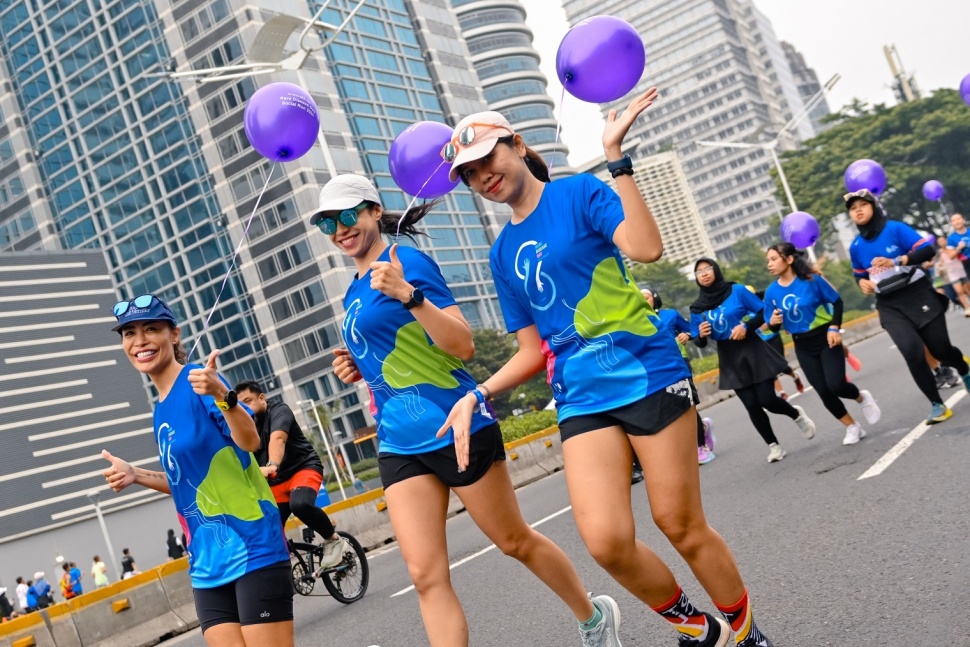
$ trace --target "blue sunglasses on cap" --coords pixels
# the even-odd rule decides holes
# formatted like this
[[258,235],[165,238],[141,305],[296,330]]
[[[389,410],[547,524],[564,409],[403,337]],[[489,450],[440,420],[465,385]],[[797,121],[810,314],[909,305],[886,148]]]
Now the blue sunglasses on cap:
[[132,306],[143,309],[148,308],[157,297],[152,294],[144,294],[146,295],[141,295],[131,300],[118,301],[113,308],[113,314],[117,317],[119,317],[126,313]]

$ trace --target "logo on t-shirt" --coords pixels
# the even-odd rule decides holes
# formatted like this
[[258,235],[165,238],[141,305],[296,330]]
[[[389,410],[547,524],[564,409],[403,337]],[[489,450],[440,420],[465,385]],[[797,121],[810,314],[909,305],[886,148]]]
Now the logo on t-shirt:
[[556,285],[550,275],[542,271],[542,265],[547,259],[542,259],[544,251],[548,257],[548,245],[534,240],[523,242],[517,252],[514,263],[516,276],[523,281],[524,290],[533,308],[540,311],[546,310],[554,303],[556,296]]

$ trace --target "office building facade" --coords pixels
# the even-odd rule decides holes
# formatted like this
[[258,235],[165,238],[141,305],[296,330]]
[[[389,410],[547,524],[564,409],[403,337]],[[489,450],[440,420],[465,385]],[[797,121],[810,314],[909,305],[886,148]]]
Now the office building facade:
[[519,0],[450,0],[456,13],[486,100],[490,109],[502,113],[529,146],[539,152],[550,166],[552,179],[574,173],[567,163],[568,148],[562,143],[554,110],[554,103],[547,93],[547,80],[539,68],[540,59],[532,44],[533,34],[525,22],[526,12]]
[[[777,40],[767,21],[748,0],[688,0],[674,3],[657,0],[620,0],[610,6],[610,13],[631,23],[641,33],[647,52],[646,72],[634,93],[656,84],[661,90],[661,98],[650,110],[649,118],[636,121],[626,141],[635,157],[647,156],[673,146],[682,158],[688,181],[717,255],[729,261],[732,257],[731,247],[736,240],[752,237],[766,243],[774,237],[767,224],[779,211],[774,182],[768,172],[772,165],[769,152],[759,149],[702,148],[696,141],[736,142],[770,140],[802,106]],[[570,25],[602,12],[602,6],[591,0],[563,0]],[[790,146],[808,132],[802,126],[782,146]],[[622,108],[623,100],[603,105],[604,115],[610,108]]]
[[[815,70],[807,65],[803,54],[791,44],[783,41],[781,44],[786,57],[799,93],[805,104],[822,89]],[[832,125],[823,122],[824,117],[832,113],[824,96],[819,102],[809,113],[808,118],[814,134],[819,134]]]
[[[319,188],[334,174],[356,172],[373,177],[387,209],[402,212],[410,200],[393,185],[388,168],[388,149],[395,136],[416,120],[454,122],[462,115],[487,108],[454,12],[442,2],[415,0],[369,0],[338,38],[299,70],[200,84],[167,78],[166,73],[244,63],[262,25],[279,12],[309,19],[322,4],[300,0],[248,3],[237,0],[130,0],[36,3],[15,0],[0,7],[0,239],[0,250],[97,248],[105,251],[113,287],[119,297],[154,292],[172,303],[189,344],[200,341],[192,360],[202,360],[212,348],[221,348],[220,369],[231,381],[254,379],[308,415],[310,403],[325,403],[337,442],[348,442],[355,430],[371,424],[363,387],[343,385],[332,376],[329,350],[339,345],[343,295],[353,273],[347,260],[305,218],[315,209]],[[467,320],[476,328],[501,325],[487,260],[490,235],[500,218],[461,186],[422,222],[430,236],[416,243],[437,259]],[[319,141],[303,159],[273,165],[250,148],[241,120],[246,101],[261,84],[286,80],[306,88],[317,103],[321,121]],[[336,0],[320,19],[339,25],[356,3]],[[298,49],[297,30],[286,47]]]

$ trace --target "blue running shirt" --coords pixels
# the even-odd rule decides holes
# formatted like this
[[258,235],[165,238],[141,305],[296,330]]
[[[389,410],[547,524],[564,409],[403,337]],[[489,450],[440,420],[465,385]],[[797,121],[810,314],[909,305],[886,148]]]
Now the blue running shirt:
[[490,251],[490,264],[505,322],[510,333],[535,324],[547,359],[547,377],[556,398],[559,422],[574,416],[604,412],[635,402],[690,376],[673,338],[659,330],[660,322],[627,273],[618,249],[611,242],[615,229],[625,219],[619,197],[608,185],[586,173],[546,183],[537,208],[521,223],[507,223]]
[[692,337],[699,337],[699,327],[702,322],[706,321],[711,324],[711,334],[708,338],[718,341],[729,340],[733,329],[741,323],[745,323],[748,319],[763,310],[764,304],[753,292],[743,285],[735,283],[732,287],[732,293],[716,308],[700,313],[691,313],[690,325]]
[[962,241],[965,247],[961,251],[958,257],[961,260],[967,258],[966,254],[970,252],[970,229],[966,229],[962,235],[954,231],[947,236],[947,247],[949,248],[956,249]]
[[289,560],[289,555],[274,497],[252,454],[239,449],[232,440],[227,422],[212,397],[195,394],[188,380],[188,371],[200,365],[186,365],[182,369],[169,394],[156,405],[153,416],[155,437],[160,451],[160,459],[168,481],[189,549],[190,575],[194,588],[213,588],[229,583],[254,570]]
[[[910,226],[900,221],[889,220],[881,232],[872,240],[866,240],[860,236],[856,237],[850,245],[850,258],[854,274],[857,279],[870,279],[869,272],[873,258],[880,257],[893,259],[899,256],[908,254],[918,248],[931,244],[931,238],[924,238]],[[911,267],[906,271],[912,271]]]
[[[690,333],[690,326],[688,322],[680,313],[675,310],[667,308],[662,308],[655,313],[660,321],[665,332],[675,339],[681,333]],[[682,357],[687,358],[688,352],[685,346],[677,341],[678,347]]]
[[841,296],[822,276],[816,275],[810,280],[796,277],[790,285],[781,287],[777,280],[766,289],[764,300],[764,315],[766,321],[770,321],[775,308],[781,309],[784,319],[783,328],[791,334],[801,334],[828,324],[833,320],[833,305]]
[[[438,349],[421,325],[400,301],[370,288],[370,270],[364,276],[354,279],[344,298],[345,317],[342,328],[344,341],[371,393],[372,401],[371,412],[377,421],[379,452],[410,455],[435,451],[454,443],[453,432],[439,439],[435,435],[456,402],[477,385],[460,360]],[[403,268],[405,279],[424,293],[426,300],[442,310],[456,303],[436,263],[426,254],[414,248],[398,246],[397,254]],[[496,419],[483,416],[477,409],[472,420],[471,433],[495,423]],[[377,259],[389,262],[389,247]]]

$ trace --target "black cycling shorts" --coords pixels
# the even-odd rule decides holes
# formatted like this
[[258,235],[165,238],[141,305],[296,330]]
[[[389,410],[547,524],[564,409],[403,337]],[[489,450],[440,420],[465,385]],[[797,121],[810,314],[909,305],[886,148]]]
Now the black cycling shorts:
[[604,412],[570,417],[559,424],[561,440],[564,442],[570,438],[587,432],[614,426],[621,426],[627,435],[644,436],[656,434],[671,424],[698,402],[699,398],[693,381],[689,378],[685,379],[632,403]]
[[410,455],[383,453],[379,455],[379,468],[382,484],[385,489],[396,483],[414,477],[428,474],[436,476],[448,488],[467,486],[473,484],[482,478],[497,460],[505,460],[506,456],[500,428],[498,422],[477,431],[470,436],[468,469],[458,473],[456,451],[453,443],[439,450],[420,454]]
[[194,588],[193,592],[199,621],[203,634],[210,627],[225,623],[236,623],[242,626],[293,620],[293,588],[290,562],[286,561],[249,572],[236,580],[218,587],[206,589]]

